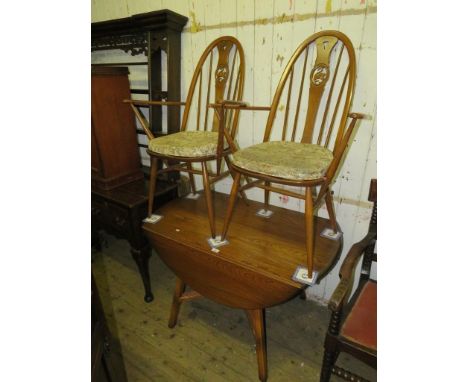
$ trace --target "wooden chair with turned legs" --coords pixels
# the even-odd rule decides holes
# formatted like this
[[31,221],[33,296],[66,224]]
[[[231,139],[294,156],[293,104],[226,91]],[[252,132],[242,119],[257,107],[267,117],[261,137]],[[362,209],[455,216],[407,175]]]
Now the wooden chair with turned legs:
[[[207,207],[207,211],[211,235],[211,240],[215,240],[215,222],[211,191],[212,184],[230,174],[230,164],[228,155],[236,150],[234,139],[238,123],[239,111],[232,109],[226,111],[216,112],[208,106],[213,102],[225,104],[234,103],[242,98],[244,82],[245,69],[243,49],[238,40],[230,36],[224,36],[213,41],[203,53],[196,67],[188,92],[186,102],[124,100],[130,105],[143,128],[149,140],[147,151],[151,160],[148,211],[148,219],[153,215],[153,199],[158,174],[174,171],[188,172],[192,191],[196,193],[194,174],[202,175]],[[151,105],[156,105],[172,107],[178,107],[185,105],[180,132],[164,136],[155,137],[151,131],[147,120],[141,109]],[[216,161],[216,172],[211,172],[207,164],[211,161]],[[221,171],[223,159],[227,163],[228,171]],[[193,167],[195,163],[201,164],[201,169]]]
[[[331,312],[331,317],[324,345],[324,352],[320,382],[328,382],[332,373],[348,381],[366,381],[365,379],[349,371],[335,365],[337,359],[340,352],[345,352],[363,361],[372,367],[377,369],[377,281],[370,279],[372,263],[377,261],[377,254],[375,248],[377,237],[377,180],[373,179],[370,185],[369,200],[374,202],[374,206],[368,233],[361,241],[353,245],[344,260],[340,270],[340,281],[333,293],[329,303],[329,308]],[[351,298],[349,297],[353,288],[355,270],[361,258],[363,259],[361,267],[358,287]]]
[[[321,31],[308,38],[299,46],[286,66],[275,93],[271,107],[248,107],[240,105],[224,105],[226,109],[245,110],[269,110],[263,142],[235,152],[232,158],[232,169],[235,174],[221,238],[225,241],[238,192],[253,187],[264,188],[265,206],[258,214],[267,217],[272,212],[268,210],[270,191],[305,200],[305,214],[307,275],[313,284],[314,212],[324,198],[333,234],[339,234],[333,203],[331,185],[344,154],[357,120],[363,118],[361,114],[349,112],[355,85],[356,67],[354,48],[349,38],[339,31]],[[241,174],[255,180],[241,186]],[[290,186],[305,188],[305,194],[290,190]],[[222,104],[213,104],[214,108],[221,108]]]

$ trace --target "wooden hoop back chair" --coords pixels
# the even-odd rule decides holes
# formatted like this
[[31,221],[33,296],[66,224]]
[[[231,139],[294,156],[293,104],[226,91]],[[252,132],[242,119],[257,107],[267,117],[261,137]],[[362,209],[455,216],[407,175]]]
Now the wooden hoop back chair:
[[[263,142],[235,152],[232,158],[232,169],[235,174],[221,239],[225,241],[237,194],[251,187],[259,187],[264,189],[264,213],[268,208],[270,191],[305,200],[306,246],[308,277],[312,278],[313,264],[313,220],[314,208],[324,197],[333,230],[338,231],[330,186],[340,163],[356,123],[363,115],[349,112],[355,85],[356,67],[354,48],[348,37],[339,31],[321,31],[307,38],[295,51],[283,72],[270,107],[235,105],[211,105],[217,108],[251,110],[269,110]],[[284,186],[305,187],[305,195],[291,191]],[[241,175],[258,180],[248,182],[241,187],[240,183]],[[320,187],[318,194],[314,192],[316,186]],[[272,184],[283,185],[281,188]],[[352,119],[348,125],[348,118]]]
[[[153,212],[153,197],[156,187],[157,174],[172,171],[188,172],[192,191],[196,192],[194,174],[202,175],[211,233],[211,237],[215,239],[215,222],[211,191],[211,185],[229,174],[230,170],[229,154],[237,149],[234,140],[238,123],[239,110],[230,109],[225,113],[218,113],[209,107],[210,103],[215,102],[225,104],[234,103],[242,98],[244,84],[245,68],[243,48],[238,40],[230,36],[223,36],[213,41],[205,50],[200,58],[193,75],[188,92],[186,102],[124,100],[130,105],[143,128],[149,140],[147,151],[151,159],[148,213],[149,218]],[[141,109],[150,105],[158,105],[171,107],[185,105],[180,132],[164,136],[155,137],[150,129],[148,122]],[[216,173],[210,172],[206,163],[216,159]],[[221,172],[223,157],[228,167],[227,171]],[[158,170],[158,160],[162,160],[166,167]],[[201,170],[193,168],[192,163],[201,163]]]
[[[377,261],[377,255],[375,248],[377,237],[377,179],[371,181],[368,200],[374,203],[368,234],[359,242],[354,244],[349,251],[340,269],[340,281],[333,293],[328,305],[331,312],[331,316],[324,345],[324,352],[320,382],[328,382],[332,373],[350,381],[365,381],[367,380],[349,371],[335,365],[340,352],[346,352],[361,360],[373,368],[377,368],[377,281],[370,278],[372,263]],[[358,286],[352,297],[350,297],[354,282],[355,270],[362,256],[362,260]]]

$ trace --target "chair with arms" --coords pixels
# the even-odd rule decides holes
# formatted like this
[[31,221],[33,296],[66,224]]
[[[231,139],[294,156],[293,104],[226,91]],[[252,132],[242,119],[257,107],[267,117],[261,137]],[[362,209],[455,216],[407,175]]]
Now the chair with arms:
[[[373,210],[368,234],[359,242],[353,245],[347,255],[340,269],[340,282],[336,288],[329,302],[329,308],[331,312],[331,317],[324,345],[324,354],[320,382],[328,382],[332,373],[350,381],[364,381],[366,380],[342,368],[335,366],[339,353],[343,351],[356,357],[374,368],[377,367],[377,281],[370,279],[370,274],[372,262],[377,261],[377,255],[374,251],[377,238],[377,179],[371,181],[369,200],[374,202]],[[349,296],[352,291],[355,271],[357,265],[363,255],[358,288],[349,300]]]
[[[211,191],[211,184],[230,174],[229,154],[237,149],[234,140],[238,122],[239,111],[232,109],[221,113],[215,112],[208,106],[213,102],[228,104],[231,97],[234,104],[241,99],[243,92],[245,69],[243,48],[236,38],[229,36],[223,36],[213,41],[204,51],[195,69],[188,92],[186,102],[124,100],[130,105],[143,128],[149,140],[147,151],[151,159],[148,213],[149,218],[153,212],[153,196],[156,188],[157,174],[174,171],[188,172],[193,193],[195,193],[194,174],[202,174],[212,241],[215,237],[215,222]],[[171,107],[185,105],[180,132],[164,136],[155,137],[149,127],[148,122],[140,108],[151,105],[158,105]],[[216,159],[216,173],[210,172],[207,163]],[[228,171],[221,172],[223,158],[227,162]],[[167,166],[158,170],[158,161],[162,161]],[[193,163],[201,163],[201,170],[193,167]]]
[[[332,231],[338,233],[331,189],[331,184],[342,159],[357,120],[363,118],[361,114],[350,112],[356,74],[355,52],[351,42],[343,33],[336,31],[321,31],[307,38],[297,49],[288,63],[282,75],[270,107],[248,107],[241,105],[212,105],[217,108],[248,110],[269,110],[263,142],[235,152],[232,159],[232,169],[235,174],[221,239],[225,241],[238,192],[256,186],[264,189],[264,209],[258,212],[268,218],[269,195],[271,191],[305,200],[305,215],[307,270],[308,277],[312,279],[313,273],[314,227],[314,210],[324,198],[330,219]],[[291,186],[305,188],[305,195],[285,188]],[[240,175],[256,179],[240,186]],[[315,193],[315,187],[319,187],[319,193]],[[280,188],[271,184],[280,184]],[[348,126],[347,119],[351,120]]]

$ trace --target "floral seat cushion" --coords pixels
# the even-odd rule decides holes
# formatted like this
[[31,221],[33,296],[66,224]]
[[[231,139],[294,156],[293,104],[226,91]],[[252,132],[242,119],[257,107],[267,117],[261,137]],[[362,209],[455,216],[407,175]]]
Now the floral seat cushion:
[[218,133],[216,132],[202,131],[184,131],[161,137],[159,137],[149,140],[148,149],[153,152],[169,156],[190,157],[201,157],[215,155],[217,149]]
[[329,150],[321,146],[310,144],[291,142],[274,141],[261,143],[238,151],[233,155],[233,163],[237,166],[247,170],[277,177],[294,180],[312,180],[322,177],[333,159],[333,153]]

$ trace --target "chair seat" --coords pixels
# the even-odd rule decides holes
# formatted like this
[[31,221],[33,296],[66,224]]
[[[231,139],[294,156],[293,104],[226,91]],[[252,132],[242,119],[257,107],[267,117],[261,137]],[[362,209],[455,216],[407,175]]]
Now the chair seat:
[[347,340],[368,349],[377,350],[377,283],[373,282],[366,282],[354,305],[343,324],[341,331],[341,336]]
[[161,137],[154,138],[149,141],[148,149],[156,153],[170,156],[187,157],[202,157],[216,155],[218,137],[218,133],[209,131],[183,131],[180,132]]
[[281,178],[296,180],[312,180],[322,177],[333,159],[333,154],[330,150],[318,145],[293,142],[273,141],[261,143],[238,151],[233,155],[233,163],[237,166],[250,171]]

